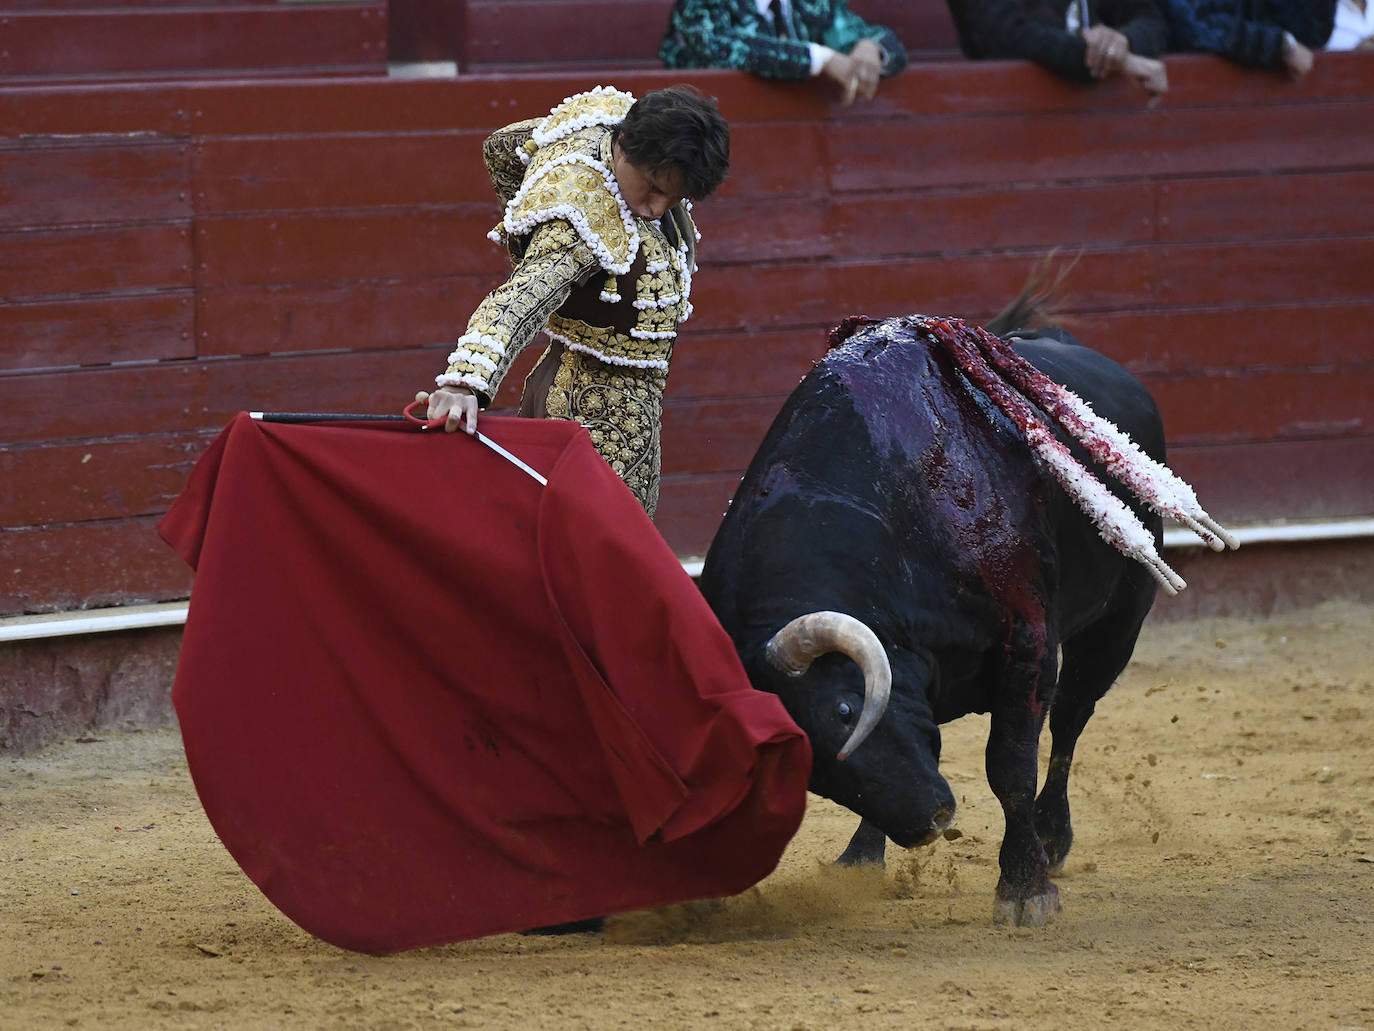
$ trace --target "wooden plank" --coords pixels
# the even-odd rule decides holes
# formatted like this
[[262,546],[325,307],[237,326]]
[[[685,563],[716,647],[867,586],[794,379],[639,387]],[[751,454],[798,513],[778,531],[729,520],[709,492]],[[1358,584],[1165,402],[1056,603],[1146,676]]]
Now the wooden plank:
[[[0,377],[0,409],[6,413],[7,443],[13,444],[217,429],[240,411],[251,410],[397,413],[411,400],[419,387],[432,382],[436,371],[433,349],[419,348],[409,351],[379,351],[270,356],[190,362],[169,362]],[[83,397],[82,405],[72,405],[71,397]]]
[[1322,235],[1368,235],[1374,232],[1374,170],[1235,176],[1197,180],[1181,179],[1159,184],[1159,239],[1170,242],[1212,239],[1265,239]]
[[731,130],[731,170],[718,192],[722,198],[791,197],[810,199],[823,195],[827,189],[825,170],[829,162],[826,137],[817,123],[778,123],[756,124],[745,122]]
[[[197,136],[225,136],[352,132],[453,131],[468,130],[486,132],[522,118],[540,117],[567,96],[596,84],[584,73],[532,72],[516,75],[470,74],[451,79],[346,81],[198,83],[187,88],[186,104]],[[810,121],[826,118],[829,105],[791,83],[772,82],[729,70],[693,70],[689,80],[717,99],[726,118],[739,122]],[[661,69],[615,74],[615,85],[636,95],[678,83],[686,77],[681,70]]]
[[0,531],[0,547],[5,552],[4,576],[0,578],[0,614],[81,609],[188,597],[192,572],[155,533],[156,517],[96,523],[83,523]]
[[653,522],[679,558],[701,560],[718,528],[741,477],[737,472],[712,476],[668,474],[661,480],[659,505]]
[[688,320],[675,344],[667,394],[668,401],[688,403],[713,398],[755,397],[778,398],[789,393],[827,350],[827,330],[779,332],[706,333],[694,331],[695,320]]
[[1170,450],[1169,466],[1194,487],[1204,508],[1223,523],[1288,519],[1327,519],[1374,515],[1374,436],[1357,436],[1340,438],[1226,445],[1178,446]]
[[1374,267],[1374,236],[1159,247],[1151,251],[1156,262],[1154,304],[1169,306],[1264,305],[1288,302],[1341,302],[1370,298],[1370,268]]
[[845,258],[871,258],[886,254],[906,256],[1003,249],[1050,248],[1067,244],[1090,247],[1150,242],[1155,236],[1155,189],[1147,183],[1134,182],[1117,184],[993,187],[974,191],[964,189],[890,192],[877,195],[835,196],[828,209],[827,230],[834,255]]
[[[308,132],[487,131],[517,118],[538,116],[564,96],[587,87],[586,75],[534,72],[514,77],[473,75],[447,80],[346,80],[221,82],[13,88],[0,92],[0,134],[16,138],[38,134],[152,131],[173,135],[190,123],[200,135],[266,135]],[[869,123],[924,116],[1096,111],[1127,120],[1128,146],[1139,151],[1145,113],[1138,88],[1115,80],[1088,88],[1066,83],[1024,62],[959,60],[921,64],[886,82],[876,101],[844,109],[832,105],[819,93],[722,69],[692,70],[690,80],[718,99],[731,123],[785,121],[865,127]],[[1163,105],[1170,113],[1203,106],[1203,123],[1241,96],[1260,113],[1278,107],[1301,109],[1320,120],[1327,102],[1374,95],[1374,68],[1358,54],[1329,53],[1301,84],[1235,67],[1203,55],[1170,55],[1171,89]],[[632,71],[617,77],[616,84],[637,94],[683,80],[681,70]],[[912,162],[936,159],[953,146],[942,138],[935,153],[912,152]],[[1341,141],[1358,146],[1358,136]]]
[[303,211],[381,207],[421,207],[478,204],[490,209],[488,220],[493,225],[500,215],[499,203],[481,160],[482,133],[471,131],[452,132],[396,133],[384,135],[309,135],[197,139],[193,154],[197,212],[203,215],[268,211]]
[[[188,7],[203,8],[226,7],[237,8],[251,6],[273,6],[281,0],[61,0],[61,9],[65,11],[102,11],[125,8],[146,9],[151,8],[183,8]],[[56,7],[52,0],[5,0],[5,10],[10,11],[46,11]],[[349,0],[330,0],[337,3]]]
[[[795,327],[832,327],[848,315],[956,314],[974,321],[985,321],[1016,295],[1041,254],[1031,253],[959,255],[957,260],[943,257],[757,266],[743,273],[733,266],[717,267],[704,264],[692,285],[697,327],[711,330]],[[1155,265],[1146,251],[1084,252],[1073,272],[1073,309],[1092,310],[1145,305],[1153,298]]]
[[[1374,118],[1374,99],[1318,107],[1228,107],[1222,110],[1158,108],[1124,120],[1114,110],[1054,111],[944,118],[913,118],[833,124],[829,129],[833,158],[831,185],[836,192],[885,190],[1151,176],[1187,176],[1244,169],[1255,172],[1300,171],[1374,163],[1374,139],[1361,130]],[[898,154],[910,155],[909,161],[892,160]]]
[[192,279],[191,235],[187,224],[168,223],[62,228],[24,232],[0,232],[0,278],[6,297],[12,300],[190,287]]
[[440,362],[464,329],[471,314],[485,294],[500,282],[505,270],[495,267],[490,275],[480,277],[361,281],[318,285],[205,288],[197,291],[196,342],[199,355],[225,356],[328,349],[398,349],[429,347],[439,353]]
[[190,122],[184,85],[138,84],[73,87],[25,87],[10,85],[0,91],[0,139],[6,148],[17,145],[25,148],[50,142],[70,143],[66,136],[104,137],[113,142],[128,144],[135,133],[152,141],[158,137],[182,138],[188,133]]
[[661,0],[476,0],[467,0],[467,33],[465,60],[473,64],[508,61],[544,65],[575,55],[578,60],[614,59],[639,55],[656,55],[672,4]]
[[781,396],[699,400],[689,403],[665,403],[662,436],[664,472],[676,474],[716,474],[744,469],[754,454],[785,399]]
[[193,357],[194,303],[190,289],[147,294],[103,296],[22,303],[0,304],[0,372],[136,360],[162,360]]
[[199,284],[204,287],[301,283],[369,278],[399,280],[458,275],[480,275],[492,269],[494,246],[484,237],[494,224],[492,205],[467,205],[433,210],[368,211],[348,213],[300,213],[204,218],[197,221],[196,238]]
[[62,145],[31,144],[27,149],[0,149],[0,228],[55,226],[82,223],[160,221],[189,218],[191,208],[186,145],[172,141],[120,142],[108,139]]
[[1169,441],[1180,444],[1351,437],[1369,434],[1374,428],[1374,409],[1369,399],[1374,396],[1374,366],[1347,369],[1336,382],[1330,375],[1289,370],[1259,370],[1246,373],[1141,378],[1158,403]]
[[[697,263],[704,268],[726,264],[750,264],[785,260],[810,262],[832,255],[837,243],[830,224],[829,203],[822,198],[800,201],[796,198],[739,197],[722,190],[720,196],[714,195],[694,207],[693,216],[702,238],[698,243]],[[731,269],[731,275],[748,275],[744,269]]]
[[217,431],[204,431],[63,443],[0,447],[0,526],[6,529],[162,514],[183,490],[190,471]]
[[[985,252],[888,260],[757,266],[744,274],[704,264],[692,287],[698,324],[713,329],[834,324],[847,315],[952,314],[978,322],[986,321],[1017,293],[1035,264],[1047,251],[1015,253]],[[1074,267],[1065,306],[1076,313],[1186,307],[1194,308],[1357,303],[1368,296],[1367,268],[1374,267],[1374,236],[1340,239],[1281,240],[1252,243],[1127,247],[1082,251]]]
[[1284,105],[1300,107],[1323,106],[1331,102],[1343,103],[1353,97],[1374,96],[1374,67],[1357,52],[1321,52],[1311,73],[1295,85],[1284,76],[1271,74],[1268,70],[1247,68],[1210,54],[1171,54],[1167,57],[1170,85],[1166,103],[1171,108],[1232,106],[1241,97],[1263,109]]
[[237,8],[16,12],[6,15],[7,48],[0,52],[0,76],[32,76],[96,73],[237,68],[263,70],[281,67],[384,64],[386,60],[385,7],[380,4],[294,4],[269,7],[246,6]]
[[1367,304],[1359,300],[1333,303],[1176,310],[1146,309],[1084,314],[1060,320],[1084,342],[1108,354],[1139,375],[1151,373],[1198,373],[1209,370],[1219,373],[1264,367],[1302,369],[1329,376],[1348,366],[1367,363],[1374,358],[1374,339],[1352,331],[1367,315]]
[[1283,107],[1322,109],[1331,103],[1374,95],[1374,68],[1357,53],[1323,53],[1312,72],[1299,85],[1263,70],[1244,68],[1209,54],[1168,54],[1170,89],[1162,99],[1153,103],[1132,83],[1119,76],[1094,84],[1072,83],[1030,62],[1017,60],[966,60],[961,57],[920,63],[884,83],[875,100],[846,109],[826,104],[829,117],[853,125],[868,121],[935,115],[975,116],[1024,113],[1114,111],[1123,128],[1141,129],[1147,116],[1202,109],[1213,111],[1235,106],[1242,96],[1255,111],[1271,111]]

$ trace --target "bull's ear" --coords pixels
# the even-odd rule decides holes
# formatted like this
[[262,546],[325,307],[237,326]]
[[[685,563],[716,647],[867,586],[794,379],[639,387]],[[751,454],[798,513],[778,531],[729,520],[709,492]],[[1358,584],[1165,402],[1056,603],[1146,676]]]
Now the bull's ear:
[[928,695],[938,686],[939,670],[932,654],[922,649],[914,650],[897,645],[888,645],[887,651],[892,671],[894,693],[919,693]]

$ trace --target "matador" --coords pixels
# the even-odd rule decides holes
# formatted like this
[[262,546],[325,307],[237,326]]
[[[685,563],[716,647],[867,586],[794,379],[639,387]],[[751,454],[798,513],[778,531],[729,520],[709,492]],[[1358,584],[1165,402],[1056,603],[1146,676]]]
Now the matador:
[[[484,142],[483,159],[505,209],[490,238],[507,246],[514,269],[509,279],[481,300],[437,381],[436,400],[448,391],[470,391],[486,408],[518,354],[543,330],[551,342],[524,383],[520,416],[575,420],[587,427],[594,445],[652,517],[659,499],[661,406],[678,325],[688,318],[698,234],[688,209],[723,179],[728,162],[728,129],[712,102],[685,86],[650,92],[642,100],[608,86],[566,98],[545,117],[517,122],[494,133]],[[443,415],[431,400],[430,418]]]

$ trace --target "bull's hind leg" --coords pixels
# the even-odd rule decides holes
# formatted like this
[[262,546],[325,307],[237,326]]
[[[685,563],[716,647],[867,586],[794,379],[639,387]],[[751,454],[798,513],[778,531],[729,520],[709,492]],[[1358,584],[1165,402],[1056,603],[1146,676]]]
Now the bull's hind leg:
[[[1049,719],[1052,741],[1048,771],[1034,808],[1035,828],[1048,856],[1050,872],[1058,875],[1071,848],[1073,837],[1068,796],[1068,783],[1075,747],[1096,706],[1129,662],[1145,612],[1133,612],[1099,622],[1063,644],[1063,660],[1058,686]],[[1154,592],[1147,589],[1145,593],[1152,598]]]

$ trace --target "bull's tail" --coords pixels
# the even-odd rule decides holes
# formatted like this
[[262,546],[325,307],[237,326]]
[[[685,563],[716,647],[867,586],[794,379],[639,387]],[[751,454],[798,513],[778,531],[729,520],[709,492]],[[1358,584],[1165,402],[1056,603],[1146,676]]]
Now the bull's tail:
[[1007,343],[987,330],[956,318],[916,317],[910,321],[926,338],[948,352],[971,381],[1014,423],[1042,464],[1049,469],[1068,494],[1094,522],[1101,536],[1124,554],[1142,563],[1172,596],[1187,585],[1159,556],[1152,536],[1136,515],[1071,454],[1045,421],[1042,411],[1085,447],[1091,456],[1152,509],[1191,528],[1214,550],[1237,547],[1239,542],[1201,508],[1192,489],[1168,468],[1144,454],[1122,430],[1096,414],[1080,396],[1051,380],[1014,352]]
[[[1062,293],[1062,286],[1078,260],[1079,254],[1055,269],[1058,252],[1055,248],[1033,267],[1019,294],[991,320],[984,324],[984,328],[996,335],[1005,337],[1017,331],[1027,331],[1064,323],[1055,306]],[[1029,337],[1030,331],[1019,333]]]

